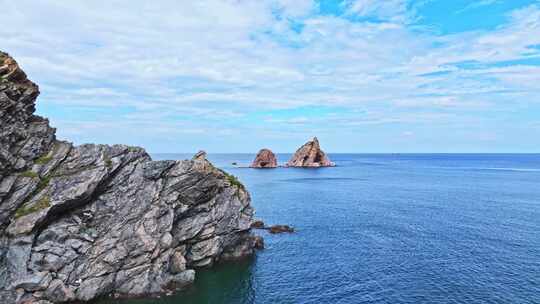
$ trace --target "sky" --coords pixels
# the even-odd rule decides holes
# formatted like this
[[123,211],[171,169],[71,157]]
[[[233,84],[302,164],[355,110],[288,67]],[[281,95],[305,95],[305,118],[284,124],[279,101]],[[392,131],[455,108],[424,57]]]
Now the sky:
[[265,147],[277,152],[292,152],[311,137],[317,136],[324,150],[331,153],[460,152],[540,152],[540,0],[342,0],[268,0],[128,1],[0,0],[0,50],[10,53],[40,88],[36,114],[48,117],[59,138],[77,143],[120,143],[145,147],[151,153],[195,152],[202,149],[210,153],[255,152]]

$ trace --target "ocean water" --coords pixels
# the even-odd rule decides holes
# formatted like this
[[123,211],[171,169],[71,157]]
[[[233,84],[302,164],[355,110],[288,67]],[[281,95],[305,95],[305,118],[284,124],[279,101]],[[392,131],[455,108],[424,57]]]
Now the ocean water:
[[[199,272],[194,286],[173,296],[156,299],[119,301],[114,299],[106,303],[138,304],[209,303],[215,304],[244,303],[459,303],[540,303],[540,155],[484,154],[334,154],[329,157],[339,165],[334,168],[306,169],[283,168],[260,170],[231,166],[233,162],[248,166],[254,154],[228,154],[224,155],[209,155],[209,159],[216,165],[239,177],[251,194],[257,217],[268,224],[290,224],[298,230],[293,234],[270,235],[264,232],[266,248],[254,258],[240,262],[223,264],[212,269]],[[185,159],[192,155],[153,155],[153,159]],[[281,154],[277,158],[284,163],[291,155]]]

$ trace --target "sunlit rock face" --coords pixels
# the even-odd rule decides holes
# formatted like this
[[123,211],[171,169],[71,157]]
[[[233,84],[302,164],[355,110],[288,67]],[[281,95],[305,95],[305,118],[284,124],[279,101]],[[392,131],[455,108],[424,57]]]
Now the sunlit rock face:
[[335,163],[331,162],[324,152],[321,150],[319,142],[316,136],[310,141],[309,141],[299,148],[289,161],[287,162],[286,166],[291,167],[331,167],[335,166]]
[[275,168],[278,166],[276,157],[274,153],[271,150],[267,149],[261,149],[258,153],[255,159],[250,167],[255,168]]
[[200,153],[193,160],[175,161],[152,161],[149,155],[141,148],[118,145],[109,146],[89,144],[78,146],[55,138],[55,129],[50,127],[47,119],[34,115],[36,98],[39,94],[38,86],[31,82],[13,59],[0,51],[0,303],[57,303],[69,301],[85,301],[113,293],[126,296],[135,296],[158,293],[182,287],[193,282],[196,274],[194,269],[209,266],[221,260],[241,257],[252,254],[258,240],[249,232],[253,214],[248,191],[235,178],[216,168]]

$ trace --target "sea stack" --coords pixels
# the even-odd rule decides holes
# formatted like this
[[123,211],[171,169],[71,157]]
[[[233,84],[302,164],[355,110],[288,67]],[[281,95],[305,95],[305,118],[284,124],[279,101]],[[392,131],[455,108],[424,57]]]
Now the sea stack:
[[250,167],[253,168],[276,168],[277,166],[277,161],[275,155],[271,150],[267,149],[261,149],[258,153],[255,159]]
[[250,232],[253,216],[249,193],[237,179],[212,165],[201,151],[191,160],[173,160],[153,161],[143,148],[120,145],[105,145],[87,144],[79,146],[56,139],[55,129],[50,126],[48,120],[34,114],[36,98],[39,94],[38,86],[29,80],[12,57],[0,51],[0,304],[87,302],[113,294],[123,297],[141,296],[169,291],[193,283],[197,269],[223,261],[253,254],[255,248],[263,247],[262,240]]
[[331,162],[324,152],[321,150],[319,142],[316,136],[310,141],[309,141],[299,148],[293,156],[286,165],[288,167],[331,167],[335,166],[335,163]]

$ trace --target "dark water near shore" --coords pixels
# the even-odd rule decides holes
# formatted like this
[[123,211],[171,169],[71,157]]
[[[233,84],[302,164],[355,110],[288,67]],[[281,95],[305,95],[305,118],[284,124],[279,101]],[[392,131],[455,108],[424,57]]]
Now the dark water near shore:
[[[295,234],[269,235],[263,232],[267,248],[250,261],[221,265],[211,270],[198,272],[195,286],[175,296],[149,300],[111,301],[107,303],[140,304],[209,303],[418,303],[540,303],[540,155],[420,154],[387,155],[349,154],[329,155],[338,164],[337,168],[257,170],[233,167],[232,162],[248,165],[254,154],[209,155],[216,165],[239,177],[251,193],[257,217],[269,224],[291,224],[298,230]],[[185,159],[192,155],[153,155],[154,159]],[[289,155],[279,155],[279,162],[285,162]]]

